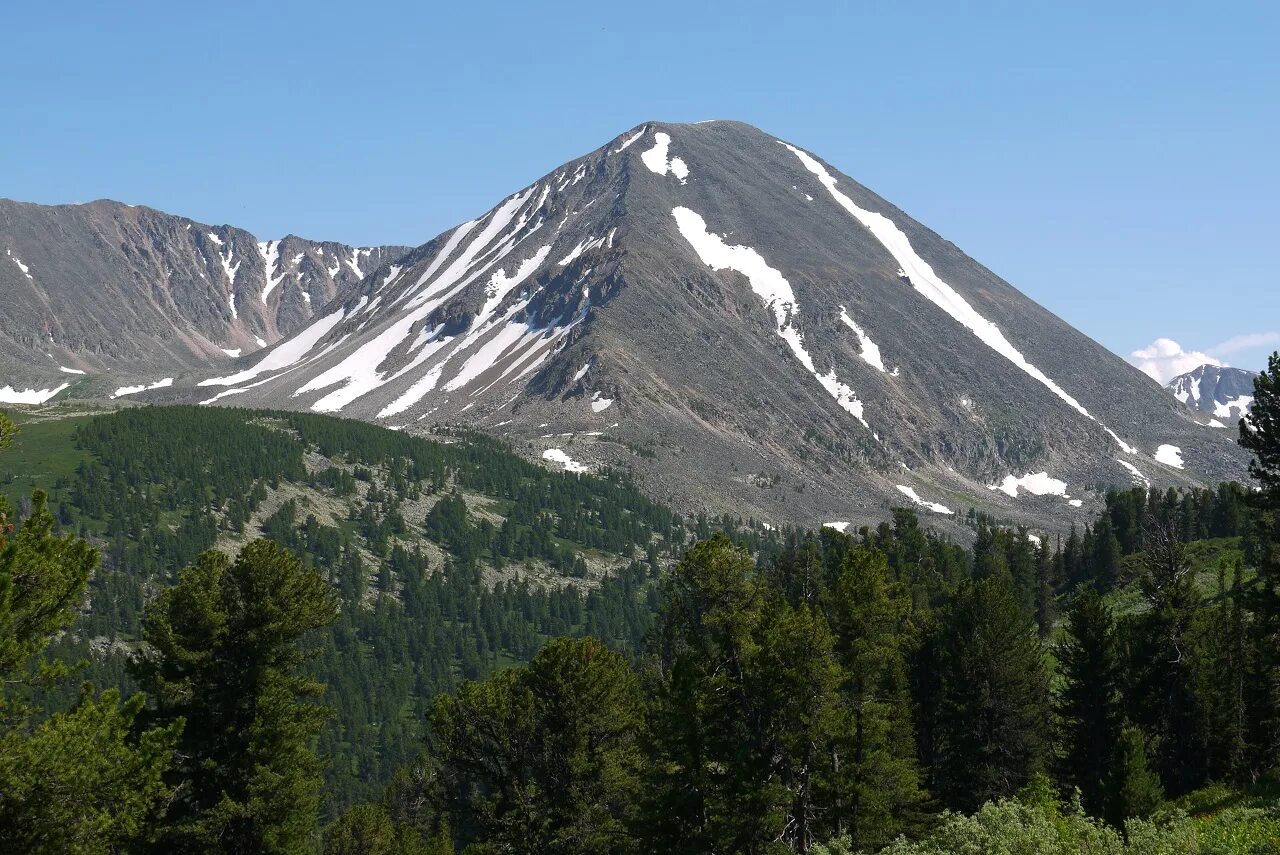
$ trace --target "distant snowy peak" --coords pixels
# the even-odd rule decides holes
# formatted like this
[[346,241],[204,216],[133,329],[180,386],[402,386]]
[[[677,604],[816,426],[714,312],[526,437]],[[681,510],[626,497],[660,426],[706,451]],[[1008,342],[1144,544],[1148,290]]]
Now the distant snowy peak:
[[1206,364],[1174,378],[1166,385],[1166,389],[1176,398],[1191,409],[1212,415],[1214,419],[1234,422],[1250,411],[1253,402],[1254,380],[1257,373],[1243,369]]

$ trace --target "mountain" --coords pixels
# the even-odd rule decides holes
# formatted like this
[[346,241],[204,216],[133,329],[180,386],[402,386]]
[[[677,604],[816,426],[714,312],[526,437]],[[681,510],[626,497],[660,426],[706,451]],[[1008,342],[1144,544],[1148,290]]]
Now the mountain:
[[1216,426],[1226,426],[1218,419],[1231,423],[1237,422],[1252,407],[1255,372],[1237,368],[1217,366],[1206,364],[1172,379],[1165,387],[1173,396],[1193,410],[1214,415],[1210,423]]
[[882,519],[890,505],[914,505],[939,525],[953,524],[971,509],[1056,530],[1096,509],[1107,486],[1184,485],[1245,476],[1245,456],[1222,432],[1209,429],[1132,366],[1039,306],[926,227],[808,152],[737,121],[685,125],[649,121],[501,201],[495,208],[372,272],[340,295],[304,328],[267,351],[214,376],[186,377],[144,399],[298,409],[349,416],[413,432],[438,424],[464,424],[508,437],[523,454],[571,471],[626,467],[650,494],[679,508],[783,522],[849,524]]
[[103,200],[85,204],[47,206],[0,199],[0,289],[7,297],[0,305],[0,373],[0,401],[36,401],[60,386],[94,375],[110,375],[90,387],[99,394],[112,394],[121,386],[146,386],[189,370],[230,363],[234,356],[260,349],[302,329],[319,308],[370,270],[405,252],[405,247],[360,248],[290,236],[266,242],[235,226],[211,226],[148,208]]

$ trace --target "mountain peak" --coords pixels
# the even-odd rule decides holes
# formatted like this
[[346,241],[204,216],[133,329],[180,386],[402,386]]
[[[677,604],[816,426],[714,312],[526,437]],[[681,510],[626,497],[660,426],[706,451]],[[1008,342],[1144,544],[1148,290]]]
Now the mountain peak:
[[1255,372],[1233,367],[1204,364],[1171,380],[1165,387],[1173,396],[1193,410],[1214,415],[1214,420],[1237,421],[1250,410],[1253,398]]
[[1101,503],[1096,484],[1199,483],[1201,478],[1243,475],[1243,458],[1125,363],[1046,311],[900,210],[810,153],[741,122],[670,123],[651,120],[568,163],[403,257],[369,269],[306,327],[245,367],[201,378],[195,393],[205,403],[259,404],[342,414],[412,431],[438,424],[467,424],[505,435],[531,456],[574,471],[620,465],[681,506],[782,521],[856,521],[879,518],[886,504],[914,503],[943,525],[970,507],[1001,517],[1060,523],[1088,503]]

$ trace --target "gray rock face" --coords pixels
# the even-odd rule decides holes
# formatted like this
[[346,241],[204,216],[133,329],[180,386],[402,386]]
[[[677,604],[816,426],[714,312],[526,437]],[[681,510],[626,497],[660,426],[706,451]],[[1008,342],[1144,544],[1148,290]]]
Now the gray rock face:
[[373,272],[337,297],[310,324],[267,352],[216,376],[189,377],[146,398],[311,409],[415,431],[458,422],[506,436],[527,455],[573,471],[624,466],[655,496],[691,511],[724,512],[774,522],[858,524],[883,519],[891,506],[915,506],[934,525],[958,527],[970,508],[1055,531],[1096,511],[1105,488],[1140,483],[1185,485],[1245,476],[1245,454],[1131,366],[1030,300],[942,238],[813,155],[739,122],[669,125],[651,121],[562,167],[483,214]]
[[188,370],[230,363],[235,353],[248,354],[297,331],[341,289],[358,282],[365,272],[406,251],[400,247],[357,248],[291,236],[264,242],[233,226],[210,226],[150,209],[103,201],[80,205],[48,206],[0,200],[0,313],[0,387],[39,389],[69,381],[83,384],[98,376],[101,387],[150,382]]
[[1211,415],[1220,422],[1233,425],[1250,410],[1253,400],[1255,372],[1237,368],[1215,366],[1205,364],[1172,380],[1165,386],[1173,396],[1193,410]]

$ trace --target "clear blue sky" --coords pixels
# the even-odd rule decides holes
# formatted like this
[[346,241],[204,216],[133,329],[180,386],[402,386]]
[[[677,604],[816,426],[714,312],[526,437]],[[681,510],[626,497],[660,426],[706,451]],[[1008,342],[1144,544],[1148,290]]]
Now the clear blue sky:
[[[420,243],[642,120],[740,119],[806,146],[941,233],[1036,299],[1122,355],[1164,335],[1201,351],[1237,336],[1280,332],[1280,14],[1275,3],[1080,3],[1042,4],[698,2],[483,3],[14,2],[6,10],[0,64],[0,196],[46,203],[110,197],[277,237],[286,233],[358,243]],[[1232,364],[1258,368],[1269,346],[1220,353]]]

